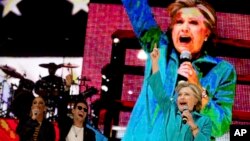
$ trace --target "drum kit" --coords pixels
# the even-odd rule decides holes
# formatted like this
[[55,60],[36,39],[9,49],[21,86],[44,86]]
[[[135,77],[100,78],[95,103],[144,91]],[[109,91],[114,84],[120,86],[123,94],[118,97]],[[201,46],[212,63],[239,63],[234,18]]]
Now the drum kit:
[[[88,77],[84,76],[85,77],[78,77],[76,81],[80,82],[79,84],[75,83],[72,78],[72,74],[70,74],[64,79],[55,75],[50,74],[45,77],[40,77],[39,81],[34,82],[31,80],[24,77],[26,76],[17,72],[16,69],[7,65],[0,65],[0,69],[6,74],[6,79],[10,78],[14,78],[19,79],[19,86],[11,84],[10,90],[10,94],[7,101],[3,98],[4,93],[3,90],[3,83],[0,83],[0,117],[15,117],[19,118],[21,116],[25,113],[29,112],[31,105],[32,100],[36,94],[45,97],[48,106],[47,115],[48,118],[53,118],[56,114],[56,108],[58,100],[64,95],[68,95],[69,102],[73,100],[77,95],[81,95],[87,98],[97,94],[98,90],[94,87],[90,87],[85,83],[88,81],[92,81]],[[64,63],[57,65],[54,63],[47,63],[45,64],[39,64],[39,66],[48,69],[50,73],[55,73],[56,70],[60,68],[67,68],[71,70],[79,66],[72,64],[68,63]],[[78,91],[78,92],[71,93],[68,91],[68,87],[76,86],[75,85],[81,86],[85,86],[85,90],[82,92]],[[7,105],[7,108],[4,108],[4,105]]]

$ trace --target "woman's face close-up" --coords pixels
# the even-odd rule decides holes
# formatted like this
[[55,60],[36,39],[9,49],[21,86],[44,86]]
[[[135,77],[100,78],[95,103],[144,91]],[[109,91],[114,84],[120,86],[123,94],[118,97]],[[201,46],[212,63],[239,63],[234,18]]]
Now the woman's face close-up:
[[192,53],[190,54],[195,54],[199,53],[202,47],[203,43],[208,37],[210,33],[210,31],[205,25],[206,18],[205,20],[205,18],[197,8],[193,7],[191,8],[183,8],[178,11],[173,24],[172,31],[172,39],[175,47],[178,52],[180,53],[185,50],[186,50]]
[[198,99],[194,97],[196,96],[193,95],[195,95],[193,91],[192,92],[191,88],[187,87],[183,87],[183,89],[182,87],[178,93],[177,104],[179,110],[182,111],[187,108],[189,111],[193,111],[194,106],[198,103]]
[[32,109],[36,109],[40,111],[42,114],[43,110],[44,112],[46,108],[45,104],[45,100],[44,102],[43,98],[39,97],[37,97],[33,100],[32,105]]

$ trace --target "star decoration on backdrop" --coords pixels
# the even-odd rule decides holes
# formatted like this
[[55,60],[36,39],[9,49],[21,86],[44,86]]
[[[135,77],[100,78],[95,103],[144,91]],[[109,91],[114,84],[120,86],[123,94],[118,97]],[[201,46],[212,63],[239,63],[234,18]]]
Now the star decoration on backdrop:
[[2,0],[1,3],[4,7],[2,15],[2,17],[5,17],[9,12],[13,12],[15,14],[19,16],[21,16],[21,14],[18,8],[17,9],[17,5],[20,1],[21,3],[21,0]]
[[88,4],[90,1],[91,0],[68,0],[69,2],[73,4],[72,15],[74,15],[80,11],[81,10],[86,11],[84,12],[88,12],[89,11]]

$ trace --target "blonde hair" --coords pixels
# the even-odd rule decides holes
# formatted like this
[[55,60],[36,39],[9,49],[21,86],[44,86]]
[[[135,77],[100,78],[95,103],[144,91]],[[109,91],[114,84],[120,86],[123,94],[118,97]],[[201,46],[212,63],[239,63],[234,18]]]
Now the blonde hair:
[[217,20],[215,11],[210,4],[209,4],[203,0],[176,0],[175,2],[171,4],[167,7],[167,11],[169,12],[171,19],[170,29],[172,29],[172,27],[174,23],[176,16],[177,13],[180,9],[185,8],[191,8],[193,7],[199,9],[199,10],[206,19],[205,24],[210,30],[212,32],[215,34],[216,34],[216,22]]
[[180,81],[176,87],[176,92],[179,93],[179,91],[183,88],[187,87],[191,89],[192,90],[194,95],[197,99],[198,101],[194,108],[195,110],[195,111],[199,112],[201,110],[202,104],[202,89],[196,85],[192,83],[190,83],[186,81],[181,81],[181,83]]

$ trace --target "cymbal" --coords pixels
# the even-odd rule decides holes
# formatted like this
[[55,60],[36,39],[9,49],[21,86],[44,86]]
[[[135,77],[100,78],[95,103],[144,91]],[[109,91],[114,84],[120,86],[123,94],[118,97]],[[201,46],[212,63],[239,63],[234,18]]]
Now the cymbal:
[[23,78],[24,76],[17,72],[15,71],[17,70],[11,67],[6,65],[2,65],[1,67],[0,65],[0,69],[2,69],[2,71],[6,73],[8,75],[15,78]]
[[61,68],[61,66],[54,63],[49,63],[47,64],[39,64],[40,67],[47,68],[52,68],[56,69]]
[[81,77],[78,77],[77,80],[82,81],[91,81],[91,79],[85,76]]
[[62,63],[64,64],[60,64],[61,67],[72,68],[77,68],[79,66],[69,63]]
[[0,69],[4,70],[15,71],[16,69],[12,67],[6,65],[2,65],[1,64]]

